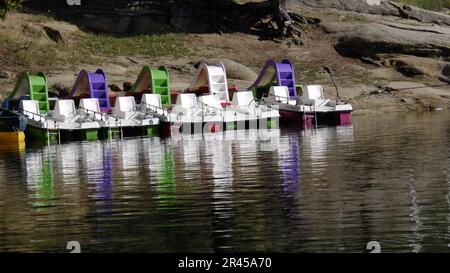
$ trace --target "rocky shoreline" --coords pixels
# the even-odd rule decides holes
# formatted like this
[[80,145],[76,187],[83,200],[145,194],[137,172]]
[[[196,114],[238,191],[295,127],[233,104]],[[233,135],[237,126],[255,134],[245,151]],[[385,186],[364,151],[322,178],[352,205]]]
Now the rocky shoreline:
[[[180,89],[187,87],[195,71],[195,65],[201,61],[212,62],[223,61],[228,69],[230,84],[242,89],[249,87],[267,59],[290,59],[296,66],[296,77],[299,82],[305,84],[324,84],[327,96],[334,98],[336,92],[329,77],[322,69],[327,66],[333,68],[341,96],[353,104],[356,114],[385,111],[425,111],[450,108],[450,16],[442,13],[428,11],[398,4],[392,1],[374,0],[361,1],[357,0],[342,1],[334,0],[296,0],[289,6],[291,10],[317,20],[317,25],[306,27],[303,33],[305,44],[299,47],[263,39],[254,35],[242,33],[227,33],[183,34],[176,37],[180,45],[188,49],[180,55],[148,56],[141,54],[126,55],[114,52],[106,56],[101,52],[89,51],[89,57],[95,57],[95,63],[84,60],[71,61],[66,56],[69,50],[74,50],[75,44],[85,33],[77,26],[45,17],[20,13],[11,13],[6,20],[0,22],[1,39],[10,43],[0,44],[0,53],[6,57],[0,60],[0,96],[6,96],[12,89],[18,74],[25,70],[44,70],[48,76],[50,85],[70,88],[75,79],[74,75],[81,69],[95,70],[99,66],[107,71],[109,81],[120,89],[125,82],[132,82],[143,65],[167,65],[171,73],[173,87]],[[36,63],[31,67],[28,63],[18,60],[25,54],[30,57],[35,52],[23,46],[30,46],[34,42],[42,48],[57,47],[62,51],[55,55],[55,63],[51,65]]]

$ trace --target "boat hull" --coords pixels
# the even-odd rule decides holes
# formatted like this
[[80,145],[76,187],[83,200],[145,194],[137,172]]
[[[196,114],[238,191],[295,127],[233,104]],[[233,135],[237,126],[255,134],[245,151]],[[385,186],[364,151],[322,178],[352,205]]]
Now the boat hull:
[[150,125],[148,126],[141,126],[119,127],[109,127],[111,128],[105,127],[101,128],[99,132],[99,139],[105,140],[106,139],[111,139],[123,137],[127,137],[148,136],[157,136],[161,130],[160,129],[160,125]]
[[249,120],[236,121],[222,122],[215,121],[207,122],[191,122],[175,123],[167,122],[161,123],[161,132],[166,136],[175,133],[192,134],[211,133],[215,133],[225,131],[241,130],[258,129],[278,129],[279,127],[278,120],[280,119],[277,117],[275,118],[268,118]]
[[64,130],[66,129],[57,130],[53,129],[49,130],[31,125],[28,125],[25,131],[26,141],[33,142],[48,142],[52,143],[61,142],[78,141],[82,141],[86,140],[89,141],[93,141],[98,140],[99,129],[95,128],[94,129],[72,130]]
[[3,111],[0,116],[0,132],[7,132],[24,131],[27,126],[27,120],[24,116],[8,111]]
[[301,127],[303,129],[311,128],[315,126],[315,124],[319,125],[334,126],[346,126],[351,125],[351,112],[349,111],[318,112],[314,113],[308,113],[296,111],[283,110],[279,110],[280,114],[280,122],[286,125],[292,125]]

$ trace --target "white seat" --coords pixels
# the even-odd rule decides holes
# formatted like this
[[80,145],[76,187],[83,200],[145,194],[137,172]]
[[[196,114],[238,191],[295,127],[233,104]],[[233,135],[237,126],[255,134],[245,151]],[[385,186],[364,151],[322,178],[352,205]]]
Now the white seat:
[[319,106],[325,105],[330,101],[324,98],[323,89],[322,85],[309,85],[305,87],[304,94],[303,93],[302,99],[305,104]]
[[218,115],[222,116],[223,114],[223,108],[217,96],[218,95],[205,95],[199,97],[199,101],[202,105],[201,104],[202,109],[205,113],[203,114],[210,116],[216,116]]
[[97,98],[84,98],[86,99],[81,99],[80,102],[78,112],[81,116],[94,116],[95,120],[100,120],[101,118],[99,102]]
[[20,106],[20,111],[22,114],[27,116],[32,119],[39,121],[40,119],[40,117],[32,114],[35,114],[40,115],[40,113],[38,101],[32,100],[21,100],[20,103],[19,108]]
[[185,115],[191,115],[195,114],[198,110],[197,98],[195,94],[189,93],[185,94],[179,94],[177,100],[176,106],[177,110],[175,110],[182,113]]
[[275,101],[287,104],[289,101],[290,96],[289,95],[289,91],[288,87],[284,86],[274,86],[270,87],[269,95],[273,101]]
[[119,97],[116,99],[115,106],[113,109],[113,115],[117,117],[123,119],[128,119],[135,114],[136,110],[136,105],[134,97],[130,96],[125,96],[127,97]]
[[57,100],[55,103],[55,109],[53,113],[53,118],[58,121],[63,122],[65,122],[71,119],[76,116],[77,112],[76,111],[75,104],[73,100]]
[[251,115],[255,114],[255,107],[256,105],[252,91],[240,91],[234,93],[232,101],[233,106],[235,107],[238,112],[246,114],[251,114]]
[[147,113],[148,110],[153,111],[157,111],[155,112],[161,115],[165,114],[164,113],[164,111],[162,108],[162,104],[161,95],[159,94],[143,94],[141,99],[141,103],[140,108],[142,113]]
[[205,95],[199,97],[199,102],[200,102],[205,105],[209,106],[218,110],[223,110],[223,108],[217,96],[215,95]]

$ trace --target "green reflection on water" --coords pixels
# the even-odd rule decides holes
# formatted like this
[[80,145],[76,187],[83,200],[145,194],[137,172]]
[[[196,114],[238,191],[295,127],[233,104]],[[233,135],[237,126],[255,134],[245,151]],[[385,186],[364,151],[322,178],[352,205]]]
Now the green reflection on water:
[[47,157],[45,160],[44,158],[41,166],[39,179],[36,182],[35,194],[36,200],[33,204],[34,208],[35,207],[41,208],[38,210],[45,210],[45,207],[49,207],[54,205],[54,186],[53,163],[50,157]]
[[176,197],[175,173],[174,168],[174,159],[172,151],[166,148],[165,147],[162,159],[158,165],[158,169],[156,178],[158,182],[156,189],[158,204],[158,208],[166,208],[170,207],[174,204]]

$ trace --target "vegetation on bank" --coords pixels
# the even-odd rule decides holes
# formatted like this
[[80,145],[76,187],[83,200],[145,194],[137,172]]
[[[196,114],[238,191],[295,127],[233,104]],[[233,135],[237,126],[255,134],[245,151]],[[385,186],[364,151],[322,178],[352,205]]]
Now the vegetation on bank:
[[103,34],[82,33],[77,38],[76,46],[85,51],[90,52],[106,57],[143,55],[147,57],[172,56],[180,56],[187,53],[187,49],[181,45],[182,34],[143,35],[119,37]]
[[402,3],[416,6],[422,8],[432,10],[441,10],[444,8],[450,8],[450,0],[395,0],[398,2]]
[[[89,33],[87,32],[75,32],[65,41],[59,43],[49,42],[44,43],[35,41],[32,33],[19,38],[10,36],[4,33],[0,33],[0,43],[6,52],[11,52],[16,64],[27,68],[32,71],[43,70],[59,65],[95,64],[106,60],[107,59],[113,60],[116,56],[142,56],[150,58],[169,56],[180,56],[189,52],[182,44],[183,34],[146,35],[118,37],[109,35]],[[42,35],[42,33],[36,33],[36,37]]]
[[5,17],[7,12],[13,10],[15,10],[23,6],[21,5],[27,0],[0,0],[0,18],[4,18]]

